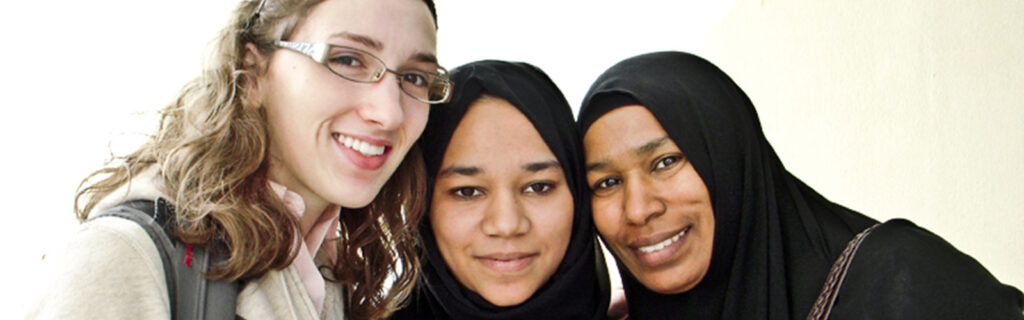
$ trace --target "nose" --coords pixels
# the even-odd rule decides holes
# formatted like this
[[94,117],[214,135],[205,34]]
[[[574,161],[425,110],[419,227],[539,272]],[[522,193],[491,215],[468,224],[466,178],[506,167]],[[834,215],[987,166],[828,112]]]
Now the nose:
[[525,213],[524,208],[513,194],[508,193],[496,194],[491,203],[487,206],[481,226],[482,231],[489,237],[515,237],[523,235],[529,232],[531,228],[531,221]]
[[403,93],[400,88],[395,74],[386,72],[381,80],[377,82],[364,84],[369,86],[365,101],[358,110],[359,116],[366,121],[371,123],[383,130],[394,130],[399,128],[404,121],[405,113],[403,102]]
[[626,223],[633,225],[645,225],[653,219],[664,214],[666,208],[665,203],[658,198],[654,189],[648,180],[642,179],[635,179],[623,181],[624,189],[623,205],[625,213]]

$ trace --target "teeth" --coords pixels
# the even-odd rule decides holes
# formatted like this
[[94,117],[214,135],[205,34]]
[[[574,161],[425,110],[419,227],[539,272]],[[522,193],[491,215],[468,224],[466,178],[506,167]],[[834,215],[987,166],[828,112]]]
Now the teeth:
[[657,251],[663,249],[668,246],[679,240],[683,235],[685,235],[689,228],[686,228],[679,233],[661,242],[652,245],[639,248],[640,251],[644,253],[649,253]]
[[334,136],[335,139],[345,146],[356,151],[357,151],[366,156],[377,156],[383,154],[386,148],[385,146],[380,146],[371,144],[364,141],[342,135],[336,133]]

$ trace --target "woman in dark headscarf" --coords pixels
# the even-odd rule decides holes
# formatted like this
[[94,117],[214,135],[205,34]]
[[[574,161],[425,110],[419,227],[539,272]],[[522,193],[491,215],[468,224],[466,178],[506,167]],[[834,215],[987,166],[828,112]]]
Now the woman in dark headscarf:
[[677,51],[639,55],[616,64],[597,79],[585,98],[578,120],[584,140],[588,183],[593,193],[594,224],[616,257],[624,285],[631,319],[795,319],[819,318],[846,319],[1019,319],[1022,315],[1022,295],[1017,289],[999,283],[984,267],[937,236],[901,218],[877,225],[877,221],[827,200],[787,171],[764,137],[754,107],[742,90],[717,67],[698,57]]
[[450,103],[432,109],[422,140],[427,171],[432,191],[430,209],[420,229],[425,256],[420,280],[408,306],[394,316],[398,319],[605,319],[608,303],[608,281],[603,259],[597,250],[582,164],[582,150],[570,107],[557,87],[542,71],[528,64],[497,61],[478,61],[455,69],[451,75],[457,89]]

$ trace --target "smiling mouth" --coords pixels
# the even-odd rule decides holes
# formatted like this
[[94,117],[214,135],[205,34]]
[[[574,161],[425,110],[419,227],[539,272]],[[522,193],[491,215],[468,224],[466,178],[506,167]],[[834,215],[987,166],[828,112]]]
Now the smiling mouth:
[[687,227],[678,233],[660,242],[651,245],[640,247],[637,250],[643,253],[652,253],[663,249],[671,245],[680,239],[689,231],[691,227]]
[[376,145],[365,141],[350,137],[337,133],[332,133],[332,137],[341,144],[346,147],[358,152],[363,155],[369,157],[383,155],[387,148],[385,145]]

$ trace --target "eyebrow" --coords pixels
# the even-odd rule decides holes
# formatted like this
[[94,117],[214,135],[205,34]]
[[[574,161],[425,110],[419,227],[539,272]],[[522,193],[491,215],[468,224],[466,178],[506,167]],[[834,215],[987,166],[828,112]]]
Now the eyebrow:
[[586,171],[602,170],[608,167],[610,163],[602,161],[598,161],[600,162],[593,162],[586,165]]
[[438,61],[437,56],[431,53],[421,52],[419,53],[418,53],[413,56],[413,60],[425,63],[438,64]]
[[555,160],[549,160],[547,161],[535,162],[524,164],[521,168],[525,170],[533,173],[538,172],[549,169],[555,169],[553,168],[561,169],[561,165]]
[[645,156],[650,154],[666,143],[670,139],[666,136],[654,139],[635,149],[634,150],[634,155],[639,156]]
[[481,168],[474,166],[460,166],[454,165],[445,168],[439,171],[437,175],[438,178],[444,178],[449,176],[458,174],[468,176],[473,176],[482,172]]
[[[483,172],[483,169],[475,166],[465,166],[453,165],[438,171],[437,178],[443,178],[455,175],[473,176]],[[561,169],[560,163],[555,160],[549,160],[547,161],[533,162],[525,164],[521,166],[522,169],[533,173],[556,168]]]
[[[359,43],[367,47],[376,51],[380,51],[383,50],[383,45],[380,41],[368,36],[347,32],[339,32],[331,35],[329,38],[345,38]],[[418,62],[437,64],[438,60],[435,54],[426,52],[420,52],[413,55],[412,59]]]
[[[665,136],[653,139],[634,149],[633,150],[633,154],[639,157],[647,156],[669,141],[669,137]],[[586,166],[586,171],[601,170],[605,169],[610,166],[610,163],[606,161],[589,162]]]
[[339,37],[348,39],[362,44],[368,47],[377,51],[381,51],[383,48],[383,44],[379,41],[375,39],[368,36],[361,35],[348,32],[339,32],[331,35],[329,38],[335,38]]

